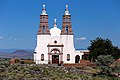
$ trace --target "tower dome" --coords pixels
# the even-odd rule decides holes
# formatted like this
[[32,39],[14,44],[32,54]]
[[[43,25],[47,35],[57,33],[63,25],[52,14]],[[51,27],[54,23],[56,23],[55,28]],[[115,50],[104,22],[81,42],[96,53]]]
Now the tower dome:
[[56,19],[54,19],[54,27],[50,29],[50,33],[52,37],[56,36],[60,36],[61,30],[58,28],[57,27]]

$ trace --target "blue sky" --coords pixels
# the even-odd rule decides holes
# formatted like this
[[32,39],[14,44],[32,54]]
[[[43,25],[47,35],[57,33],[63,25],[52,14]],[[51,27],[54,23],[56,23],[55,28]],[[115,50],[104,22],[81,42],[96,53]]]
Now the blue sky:
[[72,17],[72,28],[74,32],[75,39],[74,44],[75,42],[75,47],[81,49],[86,49],[90,44],[90,40],[94,40],[97,37],[107,38],[111,40],[116,47],[117,45],[120,49],[120,0],[0,0],[0,49],[16,48],[19,49],[34,49],[36,45],[36,36],[39,26],[39,20],[40,22],[39,16],[42,10],[42,5],[44,4],[46,5],[46,9],[49,16],[49,28],[52,28],[53,26],[54,18],[56,18],[58,27],[61,29],[62,25],[62,15],[64,14],[65,6],[67,3],[69,6],[69,10]]

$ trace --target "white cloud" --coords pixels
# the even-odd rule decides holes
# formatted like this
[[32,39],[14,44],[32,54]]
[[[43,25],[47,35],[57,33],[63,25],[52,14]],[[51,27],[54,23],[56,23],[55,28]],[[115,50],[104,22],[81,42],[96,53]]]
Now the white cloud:
[[7,39],[12,40],[16,40],[14,41],[18,40],[21,40],[21,38],[13,38],[11,37]]
[[81,37],[80,40],[86,40],[86,37]]
[[20,39],[15,38],[15,39],[12,40],[22,40],[19,38]]
[[16,40],[18,39],[13,39]]
[[0,36],[0,39],[3,39],[5,37]]
[[76,41],[81,41],[86,40],[86,37],[81,37],[79,38],[75,38]]
[[17,38],[9,37],[8,38],[0,36],[0,41],[1,39],[8,40],[16,40],[14,41],[19,40],[23,40],[21,38]]
[[13,40],[12,36],[11,38],[10,36],[9,40]]
[[19,39],[16,40],[23,40],[19,38]]

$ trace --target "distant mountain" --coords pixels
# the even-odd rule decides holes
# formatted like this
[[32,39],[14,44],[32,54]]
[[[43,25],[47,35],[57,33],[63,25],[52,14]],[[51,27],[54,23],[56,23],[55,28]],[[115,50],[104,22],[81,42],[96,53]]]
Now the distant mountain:
[[[7,53],[12,53],[16,51],[17,50],[22,50],[20,49],[0,49],[0,52]],[[33,49],[21,49],[24,50],[33,52]]]
[[0,49],[0,52],[7,53],[11,53],[17,50],[18,49]]
[[10,58],[8,57],[7,57],[7,53],[0,52],[0,57],[7,58]]
[[33,59],[33,51],[21,50],[17,50],[9,54],[4,52],[0,52],[0,57],[7,58],[25,58],[29,59],[27,58]]

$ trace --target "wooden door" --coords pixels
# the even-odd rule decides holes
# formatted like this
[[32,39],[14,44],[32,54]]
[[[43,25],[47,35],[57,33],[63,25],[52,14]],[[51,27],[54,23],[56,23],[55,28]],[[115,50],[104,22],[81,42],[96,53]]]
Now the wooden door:
[[52,55],[52,64],[59,64],[59,55]]

